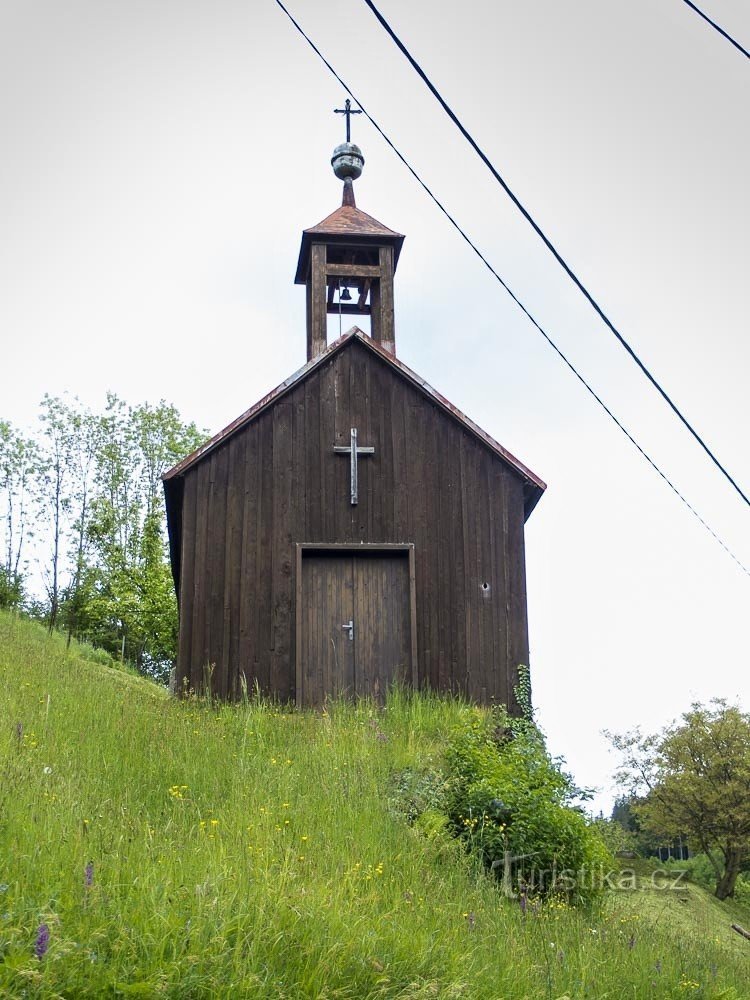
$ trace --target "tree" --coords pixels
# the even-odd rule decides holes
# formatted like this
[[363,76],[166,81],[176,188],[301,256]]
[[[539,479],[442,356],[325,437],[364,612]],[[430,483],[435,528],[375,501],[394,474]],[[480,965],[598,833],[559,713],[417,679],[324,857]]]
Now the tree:
[[70,558],[73,566],[71,580],[66,592],[66,622],[69,645],[73,635],[77,633],[80,612],[84,601],[83,584],[88,546],[88,533],[91,503],[100,437],[99,421],[90,411],[79,406],[71,415],[72,443],[70,460],[71,486],[70,493],[71,545]]
[[[15,607],[25,600],[24,585],[43,584],[46,600],[25,605],[52,628],[62,625],[71,636],[83,636],[116,656],[124,657],[145,672],[164,681],[177,650],[177,608],[169,564],[162,473],[205,441],[205,433],[182,421],[176,409],[164,402],[131,406],[109,393],[104,414],[93,414],[76,400],[43,397],[37,441],[23,436],[5,421],[0,421],[0,606]],[[31,527],[39,523],[34,549],[41,571],[36,580],[26,575]]]
[[642,737],[639,731],[623,735],[606,734],[623,757],[623,766],[617,777],[634,794],[645,792],[643,800],[633,808],[640,823],[654,833],[671,837],[686,834],[699,844],[711,862],[716,878],[715,894],[720,900],[733,896],[738,876],[750,858],[750,715],[721,699],[713,699],[709,706],[696,704],[677,722],[655,735]]
[[206,439],[192,424],[183,424],[175,408],[163,402],[130,407],[113,395],[108,396],[106,413],[100,420],[96,468],[96,495],[91,505],[87,534],[90,544],[89,563],[84,578],[87,599],[79,614],[91,639],[115,655],[124,655],[140,669],[162,680],[167,676],[176,652],[177,608],[168,560],[163,490],[160,475]]
[[37,551],[48,604],[42,614],[47,620],[50,632],[62,621],[68,632],[68,642],[76,631],[78,610],[80,606],[80,589],[87,548],[87,534],[99,441],[99,420],[76,399],[67,399],[45,395],[41,403],[40,422],[40,459],[37,471],[40,530],[37,536]]
[[10,423],[0,420],[0,531],[3,541],[0,568],[0,605],[16,608],[21,602],[23,594],[23,573],[25,569],[24,552],[31,533],[30,528],[34,511],[35,475],[39,466],[39,453],[35,442],[14,429]]
[[71,464],[72,432],[69,407],[60,399],[45,394],[41,406],[40,422],[42,427],[41,457],[38,473],[38,482],[42,501],[49,513],[50,546],[51,550],[49,561],[43,565],[43,577],[49,603],[48,627],[50,632],[56,627],[60,603],[62,563],[64,556],[66,518],[69,508],[69,499],[67,492]]
[[634,795],[618,797],[614,803],[611,816],[611,822],[621,828],[625,836],[631,839],[630,847],[639,855],[643,857],[657,855],[664,842],[663,837],[644,828],[639,816],[639,807],[643,805],[644,799]]

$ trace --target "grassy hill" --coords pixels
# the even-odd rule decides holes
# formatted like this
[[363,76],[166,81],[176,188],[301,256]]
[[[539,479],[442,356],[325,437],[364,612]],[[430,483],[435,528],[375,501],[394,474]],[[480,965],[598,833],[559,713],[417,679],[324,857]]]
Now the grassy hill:
[[93,661],[97,656],[31,624],[0,613],[0,997],[349,998],[572,998],[750,997],[750,945],[731,931],[730,922],[749,918],[694,887],[656,888],[643,879],[638,890],[612,892],[597,912],[578,912],[553,904],[521,912],[440,832],[431,836],[410,827],[389,806],[395,773],[439,759],[443,735],[479,710],[434,698],[395,698],[382,713],[370,705],[334,705],[327,714],[301,714],[254,702],[234,708],[173,700],[147,681]]

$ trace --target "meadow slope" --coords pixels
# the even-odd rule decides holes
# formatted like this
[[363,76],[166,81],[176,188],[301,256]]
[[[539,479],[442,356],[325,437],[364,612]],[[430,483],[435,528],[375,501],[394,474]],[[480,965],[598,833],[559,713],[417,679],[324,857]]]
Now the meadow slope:
[[393,698],[383,712],[369,704],[332,706],[326,714],[303,714],[252,701],[236,707],[173,700],[147,680],[96,662],[96,654],[28,623],[0,612],[0,997],[346,998],[660,998],[693,997],[744,1000],[750,996],[750,946],[730,930],[730,922],[748,916],[692,887],[610,893],[596,912],[577,912],[557,904],[526,910],[501,898],[496,887],[445,835],[414,830],[390,807],[394,773],[439,762],[444,735],[480,710],[434,697]]

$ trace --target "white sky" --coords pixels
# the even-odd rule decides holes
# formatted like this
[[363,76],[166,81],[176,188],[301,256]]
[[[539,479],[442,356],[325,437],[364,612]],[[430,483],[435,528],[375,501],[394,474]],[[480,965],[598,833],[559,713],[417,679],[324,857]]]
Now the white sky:
[[[43,394],[69,391],[99,409],[109,388],[131,402],[165,400],[214,433],[305,362],[304,291],[292,284],[301,232],[340,204],[340,186],[329,169],[331,150],[343,138],[341,118],[330,113],[346,97],[271,0],[37,0],[32,4],[0,0],[0,326],[3,366],[0,416],[28,428]],[[523,201],[747,492],[750,487],[748,448],[750,346],[748,62],[679,0],[467,1],[444,8],[424,0],[378,5]],[[395,284],[398,355],[548,482],[549,488],[527,525],[529,607],[535,700],[553,752],[565,756],[578,781],[604,789],[597,802],[608,808],[613,761],[600,729],[658,728],[699,699],[748,697],[748,603],[750,582],[601,413],[360,115],[352,127],[367,163],[356,189],[358,206],[407,236]],[[370,111],[576,365],[739,557],[750,566],[749,511],[656,397],[436,105],[362,2],[290,0],[289,6]],[[748,0],[703,0],[705,10],[746,46],[750,43]]]

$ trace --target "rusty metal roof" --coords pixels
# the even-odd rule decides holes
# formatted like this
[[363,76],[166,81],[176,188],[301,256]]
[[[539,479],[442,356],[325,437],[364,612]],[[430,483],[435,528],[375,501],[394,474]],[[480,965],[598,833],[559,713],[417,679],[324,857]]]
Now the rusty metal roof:
[[351,203],[344,203],[326,218],[315,226],[303,231],[295,281],[296,285],[306,283],[310,249],[312,242],[345,243],[352,240],[376,245],[383,244],[394,245],[394,269],[396,267],[405,236],[388,228],[371,216],[356,207],[351,196]]
[[379,346],[371,337],[355,326],[327,347],[326,351],[314,358],[242,414],[226,427],[164,474],[162,478],[166,482],[181,476],[306,378],[315,370],[355,340],[365,346],[434,402],[445,412],[458,422],[519,474],[525,482],[525,516],[528,517],[546,488],[546,484],[514,456],[420,377],[392,354]]
[[344,204],[315,226],[305,230],[303,234],[318,235],[360,235],[404,239],[403,235],[392,230],[355,206]]

